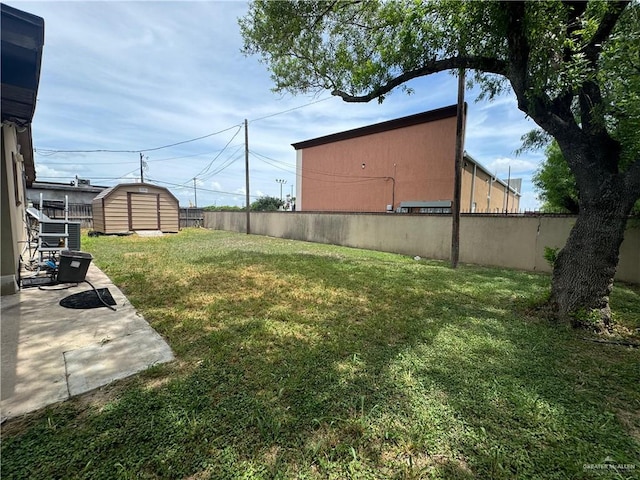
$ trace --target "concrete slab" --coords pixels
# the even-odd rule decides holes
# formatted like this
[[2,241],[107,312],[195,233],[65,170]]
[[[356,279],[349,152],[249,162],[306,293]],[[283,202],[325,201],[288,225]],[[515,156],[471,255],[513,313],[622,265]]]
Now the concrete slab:
[[157,237],[162,236],[164,235],[162,231],[158,230],[139,230],[141,231],[137,231],[133,232],[135,233],[139,236],[144,237]]
[[66,365],[68,388],[71,396],[87,392],[118,379],[124,378],[157,364],[169,361],[173,358],[170,348],[154,330],[149,327],[115,339],[65,352],[64,356]]
[[90,289],[86,283],[63,290],[59,286],[23,289],[18,294],[1,297],[0,340],[1,344],[0,415],[2,419],[16,417],[99,387],[143,370],[154,364],[170,361],[174,358],[170,348],[166,343],[134,309],[124,295],[99,268],[91,264],[86,278],[97,288],[108,288],[117,304],[115,312],[106,308],[79,310],[61,307],[58,302],[66,296]]

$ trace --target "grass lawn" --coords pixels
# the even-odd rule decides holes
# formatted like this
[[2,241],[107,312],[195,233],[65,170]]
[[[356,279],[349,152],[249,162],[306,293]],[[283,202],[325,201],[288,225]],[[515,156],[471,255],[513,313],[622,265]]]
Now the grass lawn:
[[[120,237],[83,238],[83,246],[173,349],[178,361],[150,369],[142,374],[2,426],[2,478],[175,479],[356,478],[530,479],[635,478],[640,474],[640,349],[585,340],[587,333],[552,325],[536,316],[531,306],[545,297],[550,283],[547,275],[471,266],[452,271],[447,264],[391,254],[239,234],[188,229],[176,235],[157,238]],[[610,301],[620,328],[632,334],[640,329],[640,287],[616,285]],[[615,472],[614,465],[628,465]]]

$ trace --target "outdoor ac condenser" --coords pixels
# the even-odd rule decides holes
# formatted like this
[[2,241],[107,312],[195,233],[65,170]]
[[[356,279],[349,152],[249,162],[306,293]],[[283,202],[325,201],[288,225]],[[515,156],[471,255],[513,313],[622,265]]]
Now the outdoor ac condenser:
[[43,243],[53,247],[58,245],[61,239],[60,235],[65,235],[65,223],[68,223],[68,241],[67,246],[69,250],[78,251],[81,249],[81,239],[80,241],[81,226],[81,222],[66,222],[63,220],[48,220],[44,221],[41,221],[41,235]]

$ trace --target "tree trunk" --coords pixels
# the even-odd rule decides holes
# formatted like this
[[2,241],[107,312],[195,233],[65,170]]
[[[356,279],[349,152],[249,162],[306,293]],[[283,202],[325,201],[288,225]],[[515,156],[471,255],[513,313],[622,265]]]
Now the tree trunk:
[[622,242],[630,208],[622,192],[609,192],[604,195],[591,196],[590,204],[581,208],[580,213],[564,247],[558,254],[554,267],[550,302],[559,319],[570,322],[574,327],[592,328],[599,331],[609,330],[611,326],[611,313],[609,305],[609,296],[611,291],[618,262],[620,246]]

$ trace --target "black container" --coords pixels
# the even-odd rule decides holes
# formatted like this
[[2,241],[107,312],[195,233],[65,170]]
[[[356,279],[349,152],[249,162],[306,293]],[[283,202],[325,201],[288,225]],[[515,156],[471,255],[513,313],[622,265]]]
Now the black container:
[[57,281],[60,283],[79,283],[84,281],[90,264],[93,257],[90,253],[75,251],[62,251],[60,254],[60,260],[58,268]]

